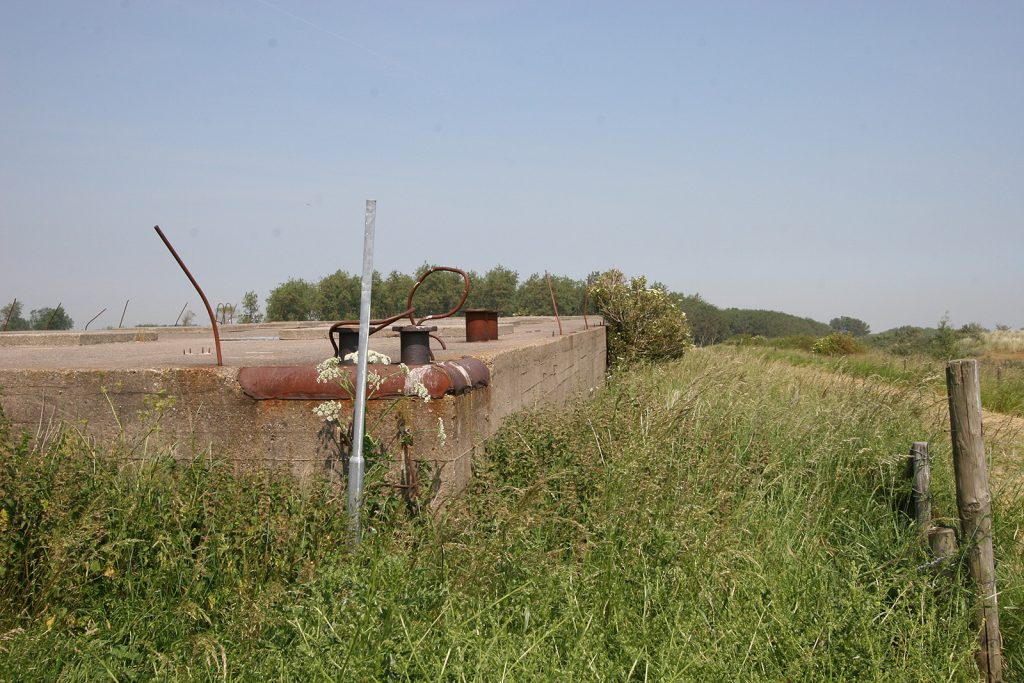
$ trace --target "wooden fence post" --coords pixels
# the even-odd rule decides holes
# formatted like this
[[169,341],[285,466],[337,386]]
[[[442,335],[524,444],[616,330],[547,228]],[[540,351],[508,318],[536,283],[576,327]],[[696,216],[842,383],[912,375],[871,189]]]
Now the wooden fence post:
[[955,360],[948,363],[946,367],[957,504],[961,523],[962,541],[968,545],[969,568],[978,592],[978,606],[975,616],[976,625],[979,630],[978,666],[985,680],[990,683],[1002,681],[1002,659],[992,532],[991,505],[982,428],[982,418],[978,364],[977,360]]
[[912,492],[915,520],[922,535],[926,535],[931,525],[930,465],[927,442],[913,442],[910,451],[910,460],[913,488]]

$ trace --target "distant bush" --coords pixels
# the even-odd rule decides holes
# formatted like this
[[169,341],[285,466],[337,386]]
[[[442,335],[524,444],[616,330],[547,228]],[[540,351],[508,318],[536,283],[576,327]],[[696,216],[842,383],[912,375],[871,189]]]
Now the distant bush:
[[660,288],[648,288],[646,278],[641,276],[628,281],[621,271],[610,270],[598,276],[590,291],[591,298],[607,325],[607,347],[609,364],[625,364],[646,360],[656,361],[681,357],[692,344],[690,329],[686,317],[666,291]]
[[850,335],[836,332],[821,338],[814,342],[812,347],[812,351],[817,354],[831,356],[836,356],[856,354],[866,352],[866,347]]

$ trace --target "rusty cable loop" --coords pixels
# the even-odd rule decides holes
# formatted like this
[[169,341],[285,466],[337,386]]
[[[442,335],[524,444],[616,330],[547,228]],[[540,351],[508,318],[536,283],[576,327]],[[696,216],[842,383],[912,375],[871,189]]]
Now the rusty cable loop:
[[168,240],[158,225],[153,227],[157,233],[201,297],[209,316],[213,331],[217,355],[217,366],[223,365],[219,331],[216,319],[213,311],[206,296],[198,283]]
[[[462,308],[470,292],[470,280],[468,274],[463,270],[451,267],[441,266],[435,266],[424,272],[413,285],[407,298],[406,309],[400,313],[390,317],[370,321],[369,336],[403,318],[408,318],[412,325],[422,325],[425,321],[446,318],[454,315]],[[456,306],[446,313],[428,315],[417,322],[414,315],[416,310],[412,303],[414,295],[418,288],[429,275],[440,271],[451,272],[462,276],[465,286],[462,296]],[[339,333],[340,328],[359,324],[359,320],[343,320],[334,323],[329,329],[328,336],[336,357],[339,353],[339,343],[335,341],[335,335]],[[434,334],[428,335],[438,341],[443,349],[447,349],[445,342]]]
[[424,272],[413,286],[407,300],[407,308],[414,308],[412,305],[413,298],[418,288],[428,276],[436,272],[443,271],[455,273],[462,276],[466,285],[462,296],[457,305],[445,314],[432,314],[420,319],[417,323],[414,319],[412,315],[409,316],[411,324],[416,325],[421,325],[428,320],[434,320],[446,318],[455,314],[461,309],[469,295],[470,289],[470,282],[468,274],[463,270],[451,267],[439,266],[435,266]]

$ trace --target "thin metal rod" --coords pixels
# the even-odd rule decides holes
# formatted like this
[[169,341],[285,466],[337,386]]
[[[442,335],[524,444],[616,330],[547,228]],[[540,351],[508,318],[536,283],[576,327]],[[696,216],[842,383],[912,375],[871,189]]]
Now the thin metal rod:
[[589,289],[591,285],[591,278],[588,276],[586,284],[584,289],[583,310],[582,312],[585,325],[585,330],[589,330],[589,325],[587,315],[588,310],[589,294]]
[[365,429],[365,408],[367,393],[367,371],[373,261],[376,204],[376,200],[366,200],[364,231],[364,245],[360,308],[358,352],[356,380],[356,394],[353,412],[353,441],[351,457],[349,461],[348,504],[351,538],[354,545],[359,545],[361,538],[360,510],[362,502],[365,461],[363,455],[363,445]]
[[153,227],[157,233],[201,297],[209,316],[213,331],[217,355],[217,366],[223,366],[219,331],[216,318],[206,296],[199,285],[162,231],[158,225]]
[[62,303],[59,303],[57,307],[53,310],[46,323],[44,329],[49,330],[52,322],[57,313],[62,307]]
[[128,305],[128,304],[130,300],[131,299],[127,300],[126,301],[118,327],[119,329],[123,326],[123,322]]
[[7,331],[8,325],[11,318],[12,317],[17,304],[17,299],[15,298],[12,303],[9,309],[7,317],[6,317],[2,331]]
[[86,324],[84,330],[87,331],[90,324],[107,310],[106,306],[104,309],[103,309],[91,319]]
[[184,305],[175,321],[174,326],[177,326],[180,319],[188,305],[186,301],[186,304]]
[[563,332],[557,307],[557,303],[551,282],[550,276],[546,271],[545,274],[554,311],[559,330],[560,337],[563,333]]

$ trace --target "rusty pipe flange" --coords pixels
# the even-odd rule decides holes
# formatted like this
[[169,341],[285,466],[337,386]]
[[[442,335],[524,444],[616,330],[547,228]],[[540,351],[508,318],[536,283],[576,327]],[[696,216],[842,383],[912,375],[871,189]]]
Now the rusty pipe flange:
[[498,311],[490,309],[465,309],[466,329],[466,342],[478,342],[498,340]]
[[400,361],[408,366],[431,363],[432,357],[429,346],[430,333],[438,330],[437,326],[407,325],[392,327],[393,331],[399,332],[400,338]]
[[489,385],[490,377],[490,372],[487,366],[479,359],[465,355],[461,359],[436,363],[435,366],[444,369],[449,376],[451,384],[449,392],[456,395],[468,392],[475,388],[485,387]]

